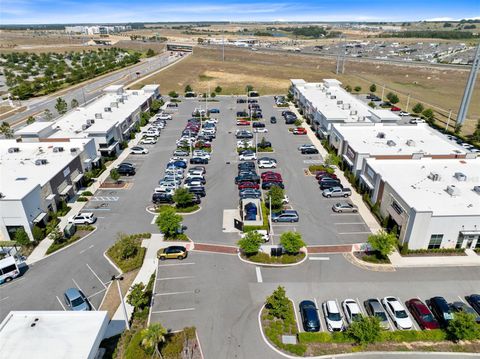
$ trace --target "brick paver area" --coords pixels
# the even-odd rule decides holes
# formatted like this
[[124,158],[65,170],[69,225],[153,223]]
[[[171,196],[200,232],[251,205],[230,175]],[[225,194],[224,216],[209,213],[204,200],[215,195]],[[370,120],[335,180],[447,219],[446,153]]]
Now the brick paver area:
[[200,243],[195,243],[194,246],[194,250],[197,251],[210,252],[228,254],[237,254],[238,250],[238,248],[233,246],[221,245],[208,244]]
[[320,253],[350,253],[352,250],[352,245],[348,244],[349,245],[329,245],[313,246],[309,246],[307,247],[308,251],[309,254]]

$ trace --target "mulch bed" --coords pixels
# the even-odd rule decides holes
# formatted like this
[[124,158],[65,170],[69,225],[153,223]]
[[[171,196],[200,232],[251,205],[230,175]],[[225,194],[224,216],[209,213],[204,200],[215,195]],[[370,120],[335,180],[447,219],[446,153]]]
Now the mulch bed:
[[110,182],[105,182],[100,185],[100,188],[112,189],[116,189],[123,188],[126,186],[127,186],[127,182],[114,183]]

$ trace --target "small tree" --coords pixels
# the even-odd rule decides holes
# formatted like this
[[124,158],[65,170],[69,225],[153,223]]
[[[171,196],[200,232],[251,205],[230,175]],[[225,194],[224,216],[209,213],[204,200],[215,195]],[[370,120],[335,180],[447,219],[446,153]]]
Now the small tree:
[[305,246],[305,243],[303,242],[301,234],[298,232],[287,231],[289,232],[284,232],[280,237],[280,243],[284,249],[286,253],[291,254],[297,254],[301,248]]
[[68,106],[65,100],[61,97],[58,97],[55,106],[55,108],[60,115],[62,115],[66,113],[68,109]]
[[422,114],[429,122],[433,121],[434,117],[434,113],[432,109],[428,108],[422,112]]
[[381,257],[385,258],[391,253],[392,253],[397,243],[397,239],[395,235],[387,232],[382,229],[375,234],[370,235],[368,238],[368,242],[373,249],[379,253]]
[[185,88],[185,92],[184,90],[185,93],[190,92],[192,92],[192,88],[191,85],[187,84]]
[[214,90],[214,91],[218,94],[222,92],[222,87],[220,86],[216,86]]
[[213,91],[210,95],[211,98],[215,98],[216,97],[216,93],[214,92]]
[[372,108],[376,108],[376,104],[372,101],[371,100],[368,104],[368,106]]
[[138,250],[138,245],[135,239],[129,236],[127,236],[123,234],[119,234],[118,237],[120,240],[121,245],[120,248],[120,254],[121,258],[125,260],[133,257],[137,254]]
[[30,239],[24,228],[20,228],[15,232],[15,236],[14,238],[17,243],[21,245],[25,245],[30,244]]
[[420,103],[418,103],[414,105],[412,109],[412,112],[416,113],[414,114],[419,114],[423,112],[424,110],[424,106]]
[[0,127],[0,132],[7,138],[12,138],[13,136],[13,131],[9,123],[5,121],[3,121]]
[[370,92],[372,93],[376,92],[377,89],[376,84],[371,84],[369,88]]
[[281,187],[273,185],[270,189],[267,194],[267,198],[269,203],[271,203],[271,206],[273,210],[277,210],[283,207],[284,191]]
[[169,97],[173,98],[177,98],[179,96],[177,92],[173,91],[171,91],[168,93]]
[[159,323],[152,323],[145,329],[141,330],[141,335],[142,339],[141,344],[147,354],[155,354],[162,358],[162,354],[160,352],[158,348],[158,344],[165,342],[165,335],[167,334],[167,330]]
[[186,188],[181,187],[176,190],[173,196],[173,200],[176,204],[176,206],[182,208],[187,207],[192,203],[193,199],[193,194]]
[[153,100],[150,106],[150,111],[154,113],[157,113],[160,109],[163,104],[164,104],[162,100]]
[[455,134],[458,135],[460,134],[462,129],[462,125],[460,124],[459,124],[455,126],[454,131]]
[[362,90],[361,86],[356,86],[354,89],[354,91],[358,93]]
[[119,175],[117,168],[116,170],[115,168],[110,171],[110,175],[111,179],[117,183],[118,183],[118,182],[120,178],[120,173]]
[[324,163],[328,166],[337,166],[340,164],[341,160],[341,159],[338,155],[331,153],[326,156]]
[[351,323],[347,330],[346,334],[351,338],[357,343],[361,345],[366,344],[373,343],[379,340],[381,332],[380,319],[376,316],[367,316],[369,317],[362,316],[361,319],[356,320]]
[[289,318],[290,314],[290,307],[291,303],[286,294],[285,287],[279,286],[266,300],[266,307],[270,314],[279,319],[285,319]]
[[77,99],[73,98],[71,101],[70,107],[73,109],[79,106],[79,103]]
[[36,120],[34,116],[29,116],[26,122],[28,126],[29,125],[33,123],[37,121]]
[[389,101],[393,104],[397,104],[399,101],[399,99],[397,95],[392,92],[389,92],[386,96]]
[[151,57],[155,55],[155,51],[153,49],[149,48],[146,53],[146,54],[147,57]]
[[55,226],[52,230],[49,235],[49,239],[51,239],[54,243],[58,244],[59,243],[63,243],[64,239],[65,239],[63,234],[59,227],[57,226]]
[[248,93],[254,90],[254,87],[253,86],[248,84],[249,85],[246,85],[245,89],[247,93]]
[[352,87],[350,85],[346,85],[345,88],[346,91],[348,92],[352,92]]
[[476,323],[476,319],[474,315],[469,313],[459,312],[454,314],[454,318],[450,321],[448,325],[447,330],[454,340],[471,340],[480,339],[480,326]]
[[261,234],[255,231],[251,231],[246,233],[244,237],[238,241],[238,245],[245,255],[250,256],[255,254],[258,253],[260,247],[263,242]]
[[32,229],[32,234],[35,241],[38,242],[44,239],[45,236],[44,231],[43,229],[36,225],[34,225]]
[[127,303],[131,305],[137,309],[137,308],[141,310],[142,309],[149,304],[149,297],[145,291],[145,286],[142,282],[133,285],[131,290],[127,297]]
[[161,232],[163,233],[166,238],[175,238],[182,221],[182,216],[178,215],[173,207],[168,206],[162,209],[157,218],[156,223]]
[[43,116],[47,121],[51,121],[53,119],[53,115],[49,109],[45,109],[44,114],[43,112]]
[[477,142],[480,142],[480,120],[477,120],[476,128],[473,134],[473,140]]

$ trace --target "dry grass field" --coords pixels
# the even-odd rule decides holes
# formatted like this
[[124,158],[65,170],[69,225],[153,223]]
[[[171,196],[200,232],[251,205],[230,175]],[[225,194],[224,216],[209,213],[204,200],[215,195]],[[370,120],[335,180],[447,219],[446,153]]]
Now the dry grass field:
[[[198,92],[207,92],[209,84],[211,91],[218,85],[223,88],[223,94],[244,94],[246,84],[251,84],[262,94],[274,94],[285,93],[288,88],[290,78],[302,78],[308,81],[320,81],[325,78],[338,78],[344,85],[361,86],[363,92],[367,92],[371,83],[377,83],[377,95],[381,94],[383,84],[385,84],[385,94],[389,91],[397,92],[401,101],[400,105],[405,106],[408,93],[410,97],[410,109],[415,102],[420,102],[442,114],[448,114],[448,110],[452,109],[454,118],[459,106],[468,74],[467,70],[433,68],[429,67],[354,61],[347,61],[344,75],[335,75],[335,60],[312,56],[287,53],[283,54],[264,53],[241,49],[226,49],[224,63],[221,59],[221,51],[213,49],[195,48],[193,55],[176,65],[144,80],[135,87],[139,87],[149,83],[160,83],[163,94],[173,90],[181,92],[188,83]],[[470,121],[464,126],[465,133],[470,133],[480,116],[480,85],[478,82],[472,99],[469,114]]]

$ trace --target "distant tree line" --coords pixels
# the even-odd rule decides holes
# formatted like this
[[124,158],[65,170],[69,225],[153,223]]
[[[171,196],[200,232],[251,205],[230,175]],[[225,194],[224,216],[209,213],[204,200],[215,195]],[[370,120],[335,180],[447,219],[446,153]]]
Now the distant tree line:
[[384,33],[377,36],[381,37],[385,37],[408,38],[427,38],[450,39],[470,39],[475,37],[473,33],[468,31],[447,31],[425,30],[421,30],[417,31],[406,31],[391,33]]
[[327,32],[325,28],[324,27],[316,26],[310,26],[306,27],[288,27],[282,28],[283,31],[290,32],[294,35],[297,36],[302,36],[314,38],[319,38],[323,36],[326,36]]

